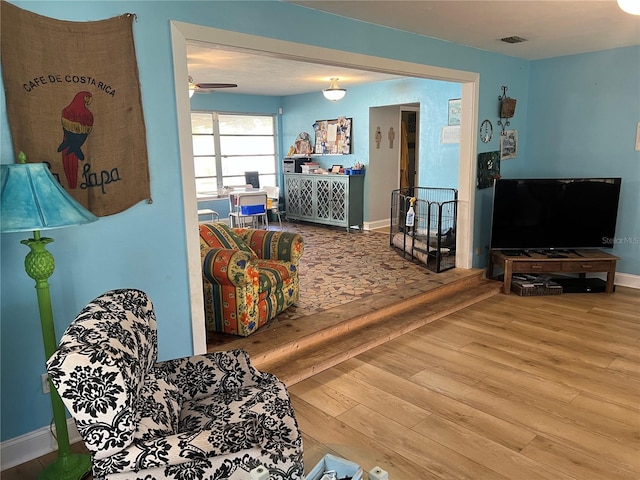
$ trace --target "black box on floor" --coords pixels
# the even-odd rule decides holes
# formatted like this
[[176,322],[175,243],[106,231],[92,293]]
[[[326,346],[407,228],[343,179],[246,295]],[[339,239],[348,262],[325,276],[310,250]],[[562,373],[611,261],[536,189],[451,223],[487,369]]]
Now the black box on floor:
[[604,280],[597,278],[554,278],[553,281],[562,286],[564,293],[600,293],[606,291],[606,283]]

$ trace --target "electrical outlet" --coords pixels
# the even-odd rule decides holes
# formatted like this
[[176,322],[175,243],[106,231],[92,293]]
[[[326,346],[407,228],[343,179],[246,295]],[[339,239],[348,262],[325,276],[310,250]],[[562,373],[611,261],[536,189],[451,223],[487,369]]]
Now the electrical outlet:
[[48,377],[48,374],[45,373],[41,375],[42,388],[43,394],[47,394],[50,393],[50,389]]

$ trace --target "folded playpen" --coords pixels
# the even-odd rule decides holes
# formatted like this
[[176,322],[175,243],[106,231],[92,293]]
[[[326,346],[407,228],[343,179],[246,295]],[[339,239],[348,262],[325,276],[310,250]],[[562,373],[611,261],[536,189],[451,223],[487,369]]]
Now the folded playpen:
[[[457,210],[457,190],[449,188],[427,187],[411,187],[392,191],[391,199],[390,245],[404,257],[425,265],[430,270],[437,272],[444,271],[455,267],[456,230]],[[406,220],[412,198],[415,198],[413,226],[406,226]]]

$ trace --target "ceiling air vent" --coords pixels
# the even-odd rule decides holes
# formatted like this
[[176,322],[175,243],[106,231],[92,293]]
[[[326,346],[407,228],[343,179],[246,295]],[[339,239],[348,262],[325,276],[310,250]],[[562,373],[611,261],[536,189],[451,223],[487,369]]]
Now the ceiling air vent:
[[519,43],[527,41],[527,39],[517,36],[508,36],[510,37],[506,37],[499,39],[504,42],[512,44]]

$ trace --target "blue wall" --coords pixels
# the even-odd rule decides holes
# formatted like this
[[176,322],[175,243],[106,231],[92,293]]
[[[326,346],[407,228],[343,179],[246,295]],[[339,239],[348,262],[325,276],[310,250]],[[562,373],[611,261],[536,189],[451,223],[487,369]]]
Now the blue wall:
[[[352,154],[339,157],[341,163],[345,166],[351,166],[357,162],[368,164],[370,131],[369,120],[369,109],[373,107],[419,103],[421,107],[420,116],[424,134],[420,139],[421,148],[432,153],[433,167],[442,166],[442,159],[450,159],[450,150],[456,150],[440,144],[440,127],[447,124],[448,99],[461,97],[461,88],[459,84],[425,79],[405,78],[349,88],[346,96],[337,103],[327,101],[320,92],[283,97],[283,144],[285,151],[294,143],[297,136],[301,131],[306,131],[312,136],[312,144],[315,144],[313,125],[316,120],[336,118],[342,116],[353,118],[352,135]],[[321,166],[326,168],[337,162],[335,156],[317,157]]]
[[617,271],[640,274],[640,152],[634,150],[637,124],[640,120],[640,47],[631,47],[533,62],[531,68],[530,101],[527,118],[527,144],[525,160],[519,162],[517,174],[526,177],[622,177],[621,197],[616,232],[616,245],[613,253],[621,257]]
[[[283,158],[302,131],[309,133],[313,146],[315,142],[313,125],[317,120],[337,118],[341,116],[352,118],[352,154],[339,156],[315,156],[314,160],[327,170],[336,162],[350,168],[357,162],[367,165],[369,157],[369,111],[370,107],[420,103],[420,146],[419,179],[429,179],[420,186],[458,188],[459,144],[441,144],[441,128],[448,124],[448,100],[461,97],[461,84],[425,79],[407,78],[348,88],[346,97],[337,103],[326,100],[320,92],[280,97],[241,95],[218,92],[205,95],[196,94],[191,100],[191,111],[201,110],[248,113],[267,113],[276,115],[280,128],[278,158]],[[221,218],[228,215],[229,207],[226,199],[199,202],[200,208],[212,208],[220,213]],[[365,194],[365,221],[369,221],[367,204],[368,196]],[[368,169],[364,185],[376,172]],[[277,170],[281,174],[281,163]],[[390,191],[383,194],[390,196]],[[278,114],[280,107],[283,113]]]
[[[365,170],[369,160],[369,141],[371,129],[369,123],[369,108],[392,105],[420,104],[420,178],[429,179],[428,186],[442,186],[458,188],[458,167],[459,145],[440,144],[440,130],[448,121],[448,99],[459,98],[461,94],[460,84],[424,79],[408,78],[397,80],[391,80],[358,87],[349,88],[346,96],[336,103],[325,100],[320,92],[293,96],[283,97],[283,147],[286,152],[301,131],[310,133],[314,146],[315,140],[313,125],[317,120],[334,119],[340,116],[352,118],[352,155],[315,157],[322,168],[329,169],[335,162],[349,168],[358,162],[365,164]],[[372,170],[366,170],[365,181],[365,191],[367,191],[368,180],[377,173]],[[365,221],[371,220],[368,215],[367,195],[365,195]],[[390,191],[383,194],[390,196]]]
[[[158,319],[160,359],[167,359],[192,353],[192,339],[178,139],[169,20],[174,20],[359,53],[480,73],[478,118],[497,120],[497,100],[501,85],[509,85],[509,95],[518,99],[518,109],[511,126],[520,132],[521,155],[504,169],[510,174],[525,173],[525,165],[534,172],[543,155],[550,156],[542,170],[551,174],[555,151],[566,162],[577,160],[567,152],[581,144],[571,137],[583,126],[598,134],[598,152],[615,152],[620,174],[625,177],[625,187],[638,179],[638,155],[632,148],[635,126],[628,123],[638,121],[638,49],[607,52],[554,61],[530,62],[334,16],[280,2],[199,2],[177,1],[149,2],[63,2],[13,1],[16,5],[43,15],[71,21],[99,20],[130,12],[138,14],[134,29],[148,142],[152,204],[141,203],[120,214],[101,218],[98,222],[80,227],[52,231],[55,242],[49,245],[58,266],[51,279],[51,292],[58,336],[87,301],[111,288],[132,287],[143,289],[152,297]],[[40,375],[44,370],[44,357],[33,283],[24,272],[23,260],[28,250],[18,242],[27,235],[3,234],[0,239],[2,283],[0,287],[1,341],[1,440],[7,440],[49,425],[51,419],[49,398],[41,393]],[[488,243],[489,190],[481,190],[476,194],[474,245],[480,247]],[[14,163],[3,92],[0,88],[0,105],[4,105],[0,122],[0,162]],[[619,228],[620,237],[637,236],[637,224],[631,217],[638,197],[626,197],[621,209],[625,217]],[[569,93],[590,98],[594,94],[607,96],[604,102],[591,98],[595,111],[588,117],[575,102],[564,102]],[[586,73],[582,63],[611,56],[612,67],[604,68],[606,61],[594,61],[599,68]],[[619,271],[639,275],[638,264],[623,258]],[[570,119],[575,122],[575,132],[567,130],[559,136],[552,132]],[[479,152],[499,149],[496,135],[490,144],[478,143]],[[608,99],[614,86],[620,99],[612,107]],[[636,81],[616,85],[616,78],[633,75]],[[592,85],[596,78],[610,86],[604,92]],[[485,266],[486,255],[475,257],[474,266]],[[598,133],[592,129],[593,116],[598,117]],[[582,168],[582,158],[574,169]],[[533,133],[529,140],[529,123]]]
[[424,89],[420,102],[419,177],[419,186],[451,188],[458,188],[460,144],[441,143],[441,136],[442,128],[448,125],[448,99],[461,98],[461,85],[455,83],[413,79],[411,82],[417,82],[416,89]]

